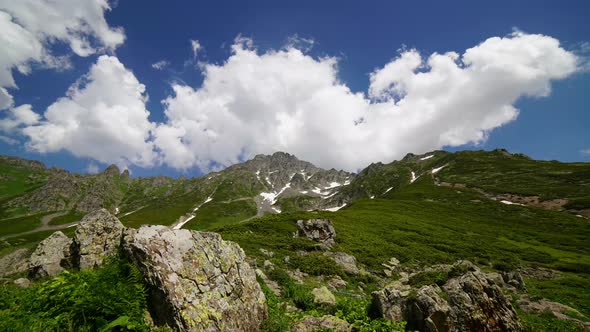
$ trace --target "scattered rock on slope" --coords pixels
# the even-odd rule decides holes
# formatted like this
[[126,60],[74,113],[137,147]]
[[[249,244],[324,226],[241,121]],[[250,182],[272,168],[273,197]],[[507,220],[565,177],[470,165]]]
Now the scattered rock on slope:
[[333,259],[337,265],[341,267],[345,273],[355,276],[361,272],[357,266],[357,262],[355,257],[351,255],[347,254],[343,252],[327,252],[323,254]]
[[72,240],[60,231],[57,231],[41,242],[31,256],[29,262],[29,269],[31,277],[36,278],[53,277],[63,270],[67,268],[71,268],[71,249]]
[[256,280],[255,273],[245,260],[245,254],[237,244],[222,240],[218,234],[183,230],[173,230],[163,226],[143,226],[137,230],[129,230],[124,239],[124,246],[126,253],[143,274],[145,280],[149,286],[150,310],[156,324],[167,324],[177,330],[219,331],[257,331],[261,322],[267,315],[265,298]]
[[451,266],[456,271],[466,271],[462,274],[451,278],[441,287],[434,285],[428,285],[409,292],[405,289],[409,286],[401,283],[394,283],[380,291],[373,293],[373,303],[378,312],[385,318],[393,320],[407,320],[407,328],[411,330],[428,331],[521,331],[522,327],[512,306],[499,287],[489,278],[470,262],[462,261]]
[[74,244],[73,248],[75,260],[73,264],[82,269],[93,268],[102,265],[104,258],[108,256],[112,256],[117,254],[119,250],[123,233],[125,229],[122,223],[105,209],[100,209],[86,215],[78,225],[73,240]]
[[329,315],[326,315],[321,317],[307,316],[303,317],[302,319],[293,326],[293,332],[309,332],[321,330],[322,331],[327,330],[339,332],[347,332],[352,331],[351,326],[345,321],[337,317]]
[[329,249],[334,244],[334,240],[336,233],[334,228],[330,220],[324,219],[311,219],[307,220],[298,220],[297,223],[299,236],[304,236],[313,241],[320,242],[321,246],[325,249]]

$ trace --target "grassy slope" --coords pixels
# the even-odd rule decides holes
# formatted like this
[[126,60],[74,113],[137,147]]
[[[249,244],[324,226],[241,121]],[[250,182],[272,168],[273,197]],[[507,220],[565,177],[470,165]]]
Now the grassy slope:
[[[510,155],[500,150],[490,152],[478,151],[465,151],[456,153],[446,169],[440,173],[441,180],[454,183],[462,183],[472,187],[478,187],[492,193],[510,193],[528,196],[538,195],[543,199],[566,198],[586,201],[590,200],[590,163],[562,163],[555,161],[539,161],[530,159],[525,156],[516,154]],[[590,208],[589,204],[584,208]]]
[[[499,269],[511,269],[517,266],[543,266],[563,271],[560,278],[546,281],[528,280],[532,295],[551,299],[569,305],[590,317],[590,293],[587,286],[590,282],[590,251],[587,246],[587,241],[590,237],[590,222],[564,213],[544,210],[537,208],[506,205],[484,198],[478,193],[469,189],[460,190],[434,186],[431,176],[424,176],[413,184],[391,192],[379,199],[362,199],[335,213],[323,212],[300,212],[268,216],[243,224],[226,226],[217,230],[224,238],[238,242],[250,256],[266,259],[258,249],[265,248],[275,252],[274,263],[281,266],[284,255],[294,257],[297,250],[309,250],[309,243],[292,237],[297,219],[327,217],[333,221],[337,232],[336,250],[351,253],[370,271],[378,272],[383,268],[380,264],[396,256],[404,265],[427,265],[453,262],[458,259],[468,259],[484,266],[493,266]],[[547,317],[521,314],[527,323],[534,327],[562,324]],[[313,271],[314,257],[308,262],[291,263],[285,267]]]

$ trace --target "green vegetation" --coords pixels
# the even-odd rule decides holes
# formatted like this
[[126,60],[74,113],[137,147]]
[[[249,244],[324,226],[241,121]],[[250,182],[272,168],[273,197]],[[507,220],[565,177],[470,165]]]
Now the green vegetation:
[[76,222],[80,220],[84,217],[86,213],[78,211],[69,211],[65,214],[54,218],[47,224],[52,225],[62,225],[71,223]]
[[148,331],[144,318],[146,307],[146,295],[142,282],[142,276],[134,267],[119,259],[113,259],[102,267],[94,270],[73,273],[69,272],[63,272],[54,278],[47,281],[35,284],[30,288],[21,289],[14,286],[0,286],[0,330],[7,331]]
[[590,163],[562,163],[555,161],[538,161],[519,154],[510,154],[503,150],[495,150],[491,152],[481,151],[464,151],[453,154],[453,158],[446,168],[439,173],[442,181],[465,184],[470,187],[477,187],[493,193],[509,193],[527,196],[539,196],[543,199],[566,198],[576,198],[578,204],[577,208],[590,208]]
[[4,236],[8,235],[21,233],[33,230],[41,226],[41,218],[52,213],[41,213],[38,214],[27,216],[0,220],[0,236]]
[[256,215],[257,211],[256,203],[251,199],[247,198],[230,201],[226,203],[222,202],[210,202],[201,206],[196,213],[197,217],[188,222],[184,228],[200,230],[208,230],[228,224],[232,224]]

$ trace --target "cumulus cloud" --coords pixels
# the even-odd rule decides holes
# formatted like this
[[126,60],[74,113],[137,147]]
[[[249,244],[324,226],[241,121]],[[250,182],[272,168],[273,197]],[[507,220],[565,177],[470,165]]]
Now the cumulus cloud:
[[80,56],[86,56],[98,52],[111,51],[123,42],[125,37],[121,28],[110,28],[104,18],[104,12],[110,9],[107,0],[62,0],[58,1],[38,0],[0,0],[0,46],[0,109],[5,109],[13,106],[13,99],[8,89],[18,88],[11,72],[16,70],[23,74],[29,74],[33,63],[41,66],[62,68],[70,66],[67,57],[52,55],[49,49],[51,44],[58,42],[66,43],[74,53]]
[[516,32],[508,36],[490,38],[461,54],[454,52],[432,54],[426,58],[416,50],[406,50],[384,66],[371,73],[368,94],[354,93],[338,79],[337,59],[332,57],[314,58],[292,45],[278,51],[257,52],[251,40],[238,38],[232,48],[232,55],[221,65],[209,64],[202,66],[204,80],[202,86],[196,88],[179,84],[173,85],[174,95],[164,100],[167,122],[157,125],[154,136],[164,162],[176,168],[187,168],[197,165],[205,170],[212,160],[226,166],[259,153],[271,153],[278,150],[288,151],[324,167],[333,167],[355,170],[375,161],[387,161],[399,158],[408,152],[419,153],[448,146],[482,142],[493,129],[516,119],[518,111],[513,104],[522,96],[542,97],[550,94],[550,81],[564,78],[576,71],[576,56],[560,47],[559,41],[548,36]]
[[22,133],[29,138],[27,149],[43,153],[66,150],[79,157],[88,157],[106,164],[115,163],[124,168],[131,164],[147,167],[153,166],[156,158],[150,138],[150,133],[154,125],[148,121],[149,113],[145,107],[146,98],[144,85],[137,80],[133,73],[124,67],[116,57],[103,55],[98,58],[97,63],[92,66],[88,74],[71,87],[65,96],[50,105],[44,115],[44,119],[37,124],[24,128]]
[[151,65],[153,69],[159,70],[163,70],[164,69],[170,65],[170,62],[166,60],[161,60]]
[[580,151],[581,154],[586,156],[590,156],[590,148],[588,149],[584,149]]
[[338,59],[333,57],[313,57],[292,43],[279,50],[258,51],[250,39],[237,37],[228,60],[220,64],[202,63],[199,67],[204,78],[201,86],[195,87],[180,83],[172,84],[174,94],[164,100],[165,120],[160,123],[149,122],[143,85],[115,57],[101,56],[82,83],[73,86],[66,96],[49,107],[41,121],[24,129],[30,149],[41,152],[67,150],[78,156],[92,158],[103,163],[132,164],[150,166],[164,163],[179,170],[198,166],[205,171],[235,163],[261,153],[272,153],[279,150],[292,153],[319,166],[356,170],[372,162],[397,160],[408,152],[421,153],[451,145],[483,142],[492,130],[517,118],[516,100],[524,96],[541,97],[549,95],[551,81],[564,78],[578,70],[576,55],[561,48],[558,40],[547,36],[516,32],[503,38],[493,37],[463,52],[434,53],[426,57],[415,50],[405,50],[382,67],[370,73],[367,93],[353,93],[338,77]]

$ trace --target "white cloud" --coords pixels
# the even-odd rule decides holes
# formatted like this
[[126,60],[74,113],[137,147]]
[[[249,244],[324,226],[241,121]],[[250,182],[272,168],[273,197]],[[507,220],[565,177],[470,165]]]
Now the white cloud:
[[517,99],[524,96],[542,97],[550,94],[550,81],[564,78],[576,71],[577,56],[560,47],[556,39],[541,35],[531,35],[517,32],[503,38],[491,38],[463,53],[432,54],[426,59],[417,50],[404,50],[398,57],[371,73],[368,94],[354,93],[338,79],[337,59],[332,57],[314,58],[292,45],[279,50],[258,52],[250,39],[238,37],[232,48],[232,55],[220,65],[201,63],[203,83],[197,88],[177,83],[172,86],[174,95],[164,100],[166,121],[161,123],[150,123],[145,106],[144,87],[115,57],[101,56],[83,82],[72,87],[66,96],[49,107],[40,124],[28,126],[23,132],[30,138],[28,148],[41,152],[67,150],[78,156],[92,158],[106,164],[151,166],[165,163],[180,170],[196,166],[207,172],[214,165],[229,165],[259,153],[272,153],[279,150],[290,152],[319,166],[356,170],[372,162],[398,159],[409,152],[421,153],[450,145],[482,142],[493,129],[517,118],[518,111],[514,106]]
[[33,125],[39,122],[40,116],[36,113],[32,111],[32,106],[28,104],[24,104],[17,107],[12,108],[8,110],[0,111],[2,113],[6,114],[4,118],[0,119],[0,131],[8,132],[12,132],[17,128],[21,126],[28,126]]
[[588,156],[590,156],[590,148],[588,149],[584,149],[579,152],[582,154]]
[[0,141],[5,143],[6,144],[11,145],[15,145],[19,143],[19,141],[15,139],[2,135],[0,135]]
[[166,60],[161,60],[151,65],[153,69],[159,70],[163,70],[164,69],[170,65],[170,62]]
[[57,1],[37,0],[0,0],[0,46],[0,109],[10,108],[13,104],[13,99],[8,90],[18,88],[11,72],[15,69],[23,74],[29,74],[33,63],[46,67],[61,68],[70,66],[67,57],[52,55],[49,49],[51,44],[58,42],[63,42],[70,46],[71,50],[79,56],[87,56],[97,52],[110,51],[123,43],[125,36],[120,28],[110,28],[104,19],[104,12],[111,9],[106,0],[61,0]]
[[155,144],[160,148],[165,163],[177,168],[186,168],[196,165],[205,169],[211,160],[228,165],[257,154],[284,150],[324,167],[333,167],[355,170],[375,161],[387,161],[399,158],[408,152],[420,153],[450,145],[482,142],[493,129],[517,118],[518,111],[513,104],[522,96],[547,96],[550,91],[550,81],[564,78],[576,71],[576,56],[560,47],[558,40],[547,36],[516,32],[504,38],[494,37],[462,53],[431,54],[426,60],[417,50],[403,51],[399,56],[370,75],[369,97],[361,93],[352,93],[348,87],[338,80],[337,59],[329,57],[313,58],[291,45],[280,51],[256,52],[250,39],[237,38],[228,61],[220,65],[208,64],[203,66],[204,83],[198,88],[177,84],[173,86],[175,94],[165,100],[167,122],[158,126],[155,132]]
[[122,65],[116,57],[103,55],[99,57],[96,64],[92,66],[88,74],[70,88],[67,94],[48,107],[40,124],[24,128],[23,133],[30,139],[26,146],[31,150],[43,153],[66,150],[79,157],[88,157],[106,164],[115,163],[125,169],[130,163],[146,167],[153,166],[156,158],[150,138],[150,132],[154,125],[148,121],[149,113],[145,107],[145,86],[139,82],[133,74]]
[[94,163],[89,163],[86,169],[86,172],[90,174],[96,174],[100,172],[100,170],[99,166]]
[[197,40],[190,40],[192,53],[193,53],[193,57],[194,59],[198,56],[197,55],[201,49],[202,48],[199,41]]

